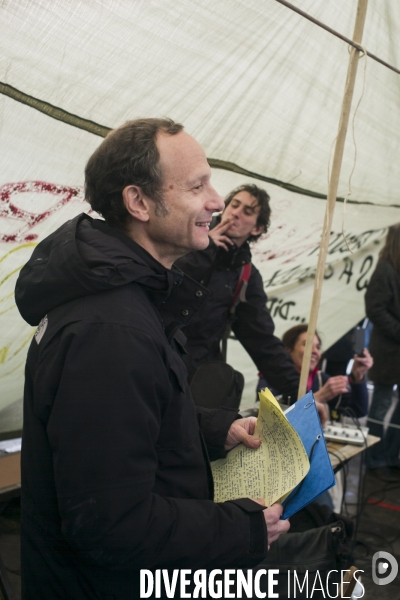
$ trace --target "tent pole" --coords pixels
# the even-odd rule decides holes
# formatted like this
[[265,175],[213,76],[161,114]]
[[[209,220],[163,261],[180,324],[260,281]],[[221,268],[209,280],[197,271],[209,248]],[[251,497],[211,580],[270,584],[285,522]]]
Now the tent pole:
[[[344,147],[349,119],[360,51],[353,47],[351,50],[338,130],[333,159],[331,175],[329,183],[327,201],[315,279],[313,295],[310,313],[307,337],[301,372],[298,396],[300,398],[306,393],[313,343],[318,316],[327,254],[331,230],[334,209],[336,200]],[[354,43],[361,44],[367,8],[368,0],[358,0],[357,10],[353,38]]]

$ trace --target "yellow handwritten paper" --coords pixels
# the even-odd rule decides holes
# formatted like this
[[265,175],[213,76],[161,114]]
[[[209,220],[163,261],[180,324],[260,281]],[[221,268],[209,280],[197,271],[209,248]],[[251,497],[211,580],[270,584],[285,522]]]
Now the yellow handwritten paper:
[[262,441],[261,445],[257,450],[250,449],[240,444],[230,451],[225,459],[221,459],[211,463],[214,481],[214,502],[221,502],[246,497],[255,499],[263,498],[267,507],[284,499],[308,473],[310,466],[306,451],[299,436],[287,419],[275,398],[269,390],[260,391],[260,406],[255,433]]

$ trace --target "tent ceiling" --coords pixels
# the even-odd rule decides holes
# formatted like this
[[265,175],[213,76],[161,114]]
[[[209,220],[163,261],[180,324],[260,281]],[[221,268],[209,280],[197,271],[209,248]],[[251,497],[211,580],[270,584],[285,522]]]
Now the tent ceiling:
[[[181,122],[205,147],[208,157],[234,163],[253,172],[323,194],[327,188],[327,165],[336,130],[347,66],[347,45],[274,0],[237,0],[189,2],[183,0],[115,1],[108,3],[92,0],[68,3],[49,1],[13,2],[4,2],[2,10],[1,63],[0,80],[32,96],[102,125],[113,127],[134,116],[167,115]],[[400,205],[398,194],[400,173],[396,166],[400,137],[400,76],[369,59],[366,72],[364,95],[356,118],[357,166],[353,179],[353,198],[363,202]],[[400,21],[400,6],[396,3],[383,3],[370,0],[364,38],[364,46],[394,65],[400,65],[396,26]],[[294,4],[347,36],[352,37],[356,3],[347,1],[296,0]],[[348,177],[353,164],[354,150],[349,140],[347,144],[339,195],[346,194]],[[359,99],[363,86],[363,67],[361,63],[355,97]]]

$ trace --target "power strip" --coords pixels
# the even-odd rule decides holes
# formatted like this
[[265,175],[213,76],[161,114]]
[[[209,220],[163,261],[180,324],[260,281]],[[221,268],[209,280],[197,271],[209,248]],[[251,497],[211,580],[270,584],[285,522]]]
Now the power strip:
[[361,427],[359,428],[354,425],[347,425],[327,423],[324,428],[324,436],[326,441],[338,442],[339,443],[357,445],[364,445],[364,441],[367,437],[369,429],[366,427]]

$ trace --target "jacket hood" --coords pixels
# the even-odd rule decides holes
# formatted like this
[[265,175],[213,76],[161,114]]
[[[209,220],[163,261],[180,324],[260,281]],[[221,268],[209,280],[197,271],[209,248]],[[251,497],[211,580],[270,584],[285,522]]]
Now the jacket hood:
[[52,309],[83,296],[97,293],[134,282],[140,283],[154,296],[162,301],[168,295],[176,275],[156,261],[151,255],[122,232],[108,226],[104,221],[81,214],[63,225],[37,245],[31,258],[21,271],[16,285],[15,296],[17,306],[23,318],[31,325],[37,325],[44,316]]

